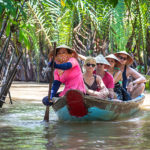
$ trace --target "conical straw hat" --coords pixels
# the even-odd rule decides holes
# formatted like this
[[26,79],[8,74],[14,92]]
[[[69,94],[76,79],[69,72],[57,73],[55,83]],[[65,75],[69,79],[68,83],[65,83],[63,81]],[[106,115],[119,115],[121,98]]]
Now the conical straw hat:
[[118,57],[119,54],[124,54],[128,56],[127,62],[126,65],[131,65],[133,62],[134,61],[132,57],[125,51],[121,51],[113,54]]
[[[61,45],[57,47],[56,48],[56,53],[58,49],[64,48],[69,50],[73,53],[75,54],[75,58],[78,58],[78,55],[76,51],[68,46],[64,44],[62,45]],[[50,53],[50,56],[53,56],[53,51],[54,51],[53,49]]]
[[114,54],[111,54],[105,57],[106,59],[110,58],[115,60],[115,67],[120,67],[121,65],[120,61],[119,60]]
[[108,62],[102,54],[99,54],[99,55],[95,57],[96,63],[104,64],[105,65],[110,66],[109,62]]

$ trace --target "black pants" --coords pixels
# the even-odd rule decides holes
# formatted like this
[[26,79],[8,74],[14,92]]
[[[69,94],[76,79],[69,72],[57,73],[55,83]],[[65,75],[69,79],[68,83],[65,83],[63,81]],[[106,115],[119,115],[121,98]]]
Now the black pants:
[[127,90],[122,87],[119,83],[116,83],[115,86],[114,91],[117,95],[117,98],[121,100],[126,101],[131,100],[131,96],[130,95],[127,91]]

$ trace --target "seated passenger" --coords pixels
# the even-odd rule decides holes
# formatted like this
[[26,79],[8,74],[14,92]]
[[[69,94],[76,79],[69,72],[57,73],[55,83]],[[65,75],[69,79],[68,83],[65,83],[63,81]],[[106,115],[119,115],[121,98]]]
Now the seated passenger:
[[112,74],[114,79],[115,87],[114,86],[114,91],[117,95],[117,97],[118,99],[126,101],[127,100],[131,100],[131,98],[128,92],[123,89],[122,84],[122,71],[121,73],[119,66],[120,68],[121,64],[117,57],[113,54],[111,54],[105,57],[110,64],[110,67],[108,67],[108,72]]
[[[51,92],[51,96],[50,99],[52,100],[53,97],[55,97],[58,90],[62,82],[65,85],[64,90],[58,95],[60,96],[64,96],[66,92],[70,89],[76,89],[81,91],[84,93],[86,93],[86,91],[85,87],[81,70],[79,64],[77,60],[78,56],[76,52],[76,51],[69,47],[65,45],[62,45],[56,48],[56,54],[54,66],[55,69],[54,74],[54,79]],[[43,103],[46,105],[52,105],[53,102],[51,101],[50,103],[48,100],[48,96],[43,99]],[[49,62],[49,66],[52,66],[52,62]],[[53,52],[52,53],[51,51],[50,56],[53,57]]]
[[111,54],[105,57],[109,63],[110,65],[111,66],[107,68],[109,69],[107,69],[109,73],[111,73],[114,78],[114,82],[115,84],[119,82],[121,83],[122,81],[122,71],[121,73],[119,66],[120,68],[121,64],[117,57],[113,54]]
[[[90,57],[89,57],[85,60],[84,65],[84,67],[85,71],[83,75],[85,86],[86,84],[86,93],[89,95],[94,96],[98,98],[104,99],[107,98],[107,97],[109,93],[102,80],[100,76],[96,75],[93,74],[93,72],[96,67],[96,60],[94,58]],[[99,91],[97,90],[100,89]]]
[[99,75],[102,79],[106,87],[109,91],[109,95],[108,97],[112,99],[113,98],[115,98],[114,87],[114,80],[112,75],[105,70],[105,67],[109,67],[110,66],[109,62],[105,59],[103,55],[99,54],[101,55],[99,55],[95,58],[96,60],[96,64],[97,66],[95,72],[94,70],[94,74]]
[[[122,72],[123,82],[123,86],[130,94],[132,98],[136,98],[138,96],[142,93],[144,92],[146,79],[145,78],[144,76],[143,76],[134,69],[129,66],[130,65],[133,63],[133,58],[125,51],[121,51],[116,53],[115,54],[120,61],[122,65],[121,66],[120,68]],[[130,78],[130,76],[134,78],[134,81],[129,83],[127,87],[127,80],[129,76]]]

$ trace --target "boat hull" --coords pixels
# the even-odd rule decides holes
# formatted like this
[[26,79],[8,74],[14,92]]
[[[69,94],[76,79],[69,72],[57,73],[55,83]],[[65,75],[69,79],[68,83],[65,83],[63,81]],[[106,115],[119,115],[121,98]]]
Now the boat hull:
[[97,121],[101,120],[108,121],[118,119],[126,118],[131,116],[140,110],[140,106],[141,106],[144,100],[144,95],[141,95],[136,98],[132,100],[128,101],[110,100],[103,100],[89,96],[84,96],[84,102],[87,109],[87,114],[81,117],[73,116],[70,113],[67,105],[65,96],[61,98],[57,99],[53,106],[53,108],[57,115],[60,121]]

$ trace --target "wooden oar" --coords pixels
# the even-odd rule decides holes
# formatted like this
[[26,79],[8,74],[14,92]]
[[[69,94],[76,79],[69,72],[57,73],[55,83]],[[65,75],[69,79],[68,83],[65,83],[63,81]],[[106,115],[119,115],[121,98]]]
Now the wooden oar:
[[[50,102],[50,97],[52,85],[53,80],[54,68],[54,63],[56,52],[56,42],[54,42],[54,47],[53,56],[53,60],[50,74],[50,78],[49,87],[48,95],[48,99]],[[44,121],[49,122],[49,106],[46,106],[45,116],[44,117]]]

